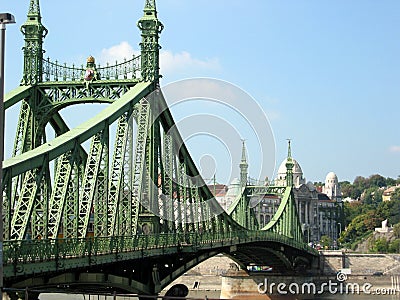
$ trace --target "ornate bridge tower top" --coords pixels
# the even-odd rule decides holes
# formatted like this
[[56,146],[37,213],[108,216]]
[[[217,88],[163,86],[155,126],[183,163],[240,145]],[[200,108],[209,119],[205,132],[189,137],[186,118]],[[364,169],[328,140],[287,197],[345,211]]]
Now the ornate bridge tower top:
[[149,81],[156,80],[160,77],[159,72],[159,49],[161,48],[158,42],[159,36],[164,27],[162,23],[158,20],[157,16],[156,5],[155,0],[146,0],[143,17],[139,20],[137,25],[141,31],[142,41],[140,44],[141,48],[141,72],[143,81]]
[[240,182],[241,186],[246,186],[247,182],[248,172],[248,165],[246,155],[246,151],[245,140],[242,140],[242,155],[240,165],[239,163],[240,169]]
[[291,153],[291,141],[292,140],[288,139],[288,153],[286,165],[287,172],[286,176],[287,186],[293,186],[293,170],[294,164]]
[[43,38],[47,35],[48,31],[41,22],[41,18],[39,0],[31,0],[28,13],[26,22],[21,26],[21,31],[25,37],[25,45],[23,49],[24,55],[24,69],[22,83],[26,85],[35,84],[42,81],[42,75],[43,45]]

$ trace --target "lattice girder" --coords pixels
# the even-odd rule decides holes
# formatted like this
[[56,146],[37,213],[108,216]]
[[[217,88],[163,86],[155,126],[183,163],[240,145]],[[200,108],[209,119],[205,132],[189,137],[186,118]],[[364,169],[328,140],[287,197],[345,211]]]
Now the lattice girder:
[[[124,169],[125,163],[130,161],[129,149],[132,138],[132,126],[130,126],[129,121],[132,115],[132,111],[129,111],[120,117],[118,123],[113,155],[112,163],[109,181],[108,194],[108,216],[107,229],[109,237],[119,232],[117,226],[119,224],[118,219],[118,208],[120,205],[120,198],[123,197],[123,188],[124,176],[129,176],[129,174],[125,174]],[[130,209],[125,207],[121,210],[130,217]],[[129,188],[129,194],[131,193]]]
[[[21,192],[19,199],[14,203],[16,203],[13,214],[11,224],[11,233],[10,235],[11,239],[21,240],[25,238],[28,232],[29,227],[28,226],[36,200],[41,201],[37,199],[38,191],[42,182],[46,168],[44,167],[40,167],[42,168],[30,170],[25,174]],[[45,161],[43,161],[43,166],[46,166]]]
[[150,119],[151,112],[150,105],[147,99],[142,99],[137,106],[138,113],[137,114],[137,131],[135,145],[135,150],[132,174],[132,198],[131,202],[132,212],[131,220],[129,220],[131,227],[128,233],[136,235],[141,204],[145,205],[148,204],[148,198],[144,197],[143,196],[146,190],[144,186],[147,182],[146,170],[148,163],[146,166],[146,154],[149,132],[151,125],[151,117]]
[[90,150],[86,165],[85,173],[84,173],[82,190],[79,199],[79,214],[78,237],[87,237],[89,221],[96,196],[96,188],[99,181],[100,172],[100,166],[104,160],[108,160],[108,124],[106,124],[105,128],[100,132],[95,135],[92,139]]
[[49,210],[49,225],[48,238],[56,238],[58,234],[61,224],[61,219],[63,215],[65,205],[67,197],[68,189],[70,185],[72,175],[72,171],[75,165],[79,163],[77,160],[77,155],[78,147],[76,146],[74,151],[70,151],[62,155],[57,161],[57,165],[54,184],[52,192],[50,199]]

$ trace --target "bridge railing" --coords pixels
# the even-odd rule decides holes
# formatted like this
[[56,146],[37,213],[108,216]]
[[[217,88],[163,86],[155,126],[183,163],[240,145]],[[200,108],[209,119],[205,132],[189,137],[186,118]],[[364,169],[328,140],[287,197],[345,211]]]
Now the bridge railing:
[[[107,66],[103,67],[99,65],[95,68],[97,80],[112,80],[133,79],[140,78],[141,62],[141,57],[140,56],[135,56],[129,60],[125,60],[121,63],[117,63],[114,65],[109,65],[107,62]],[[42,60],[42,72],[43,80],[47,82],[52,81],[79,81],[84,79],[86,68],[82,65],[78,67],[74,65],[68,66],[65,64],[59,64],[57,61],[53,62],[49,58]]]
[[185,247],[204,248],[211,248],[253,242],[261,242],[265,241],[276,242],[302,250],[310,252],[311,248],[304,244],[299,243],[292,239],[274,232],[260,231],[233,231],[235,232],[222,233],[205,232],[201,234],[195,233],[179,233],[148,235],[138,235],[130,237],[125,236],[103,237],[76,239],[59,239],[37,240],[13,241],[5,241],[3,255],[4,265],[10,264],[27,263],[49,261],[64,258],[73,258],[104,255],[115,253],[128,252],[174,247],[185,248]]

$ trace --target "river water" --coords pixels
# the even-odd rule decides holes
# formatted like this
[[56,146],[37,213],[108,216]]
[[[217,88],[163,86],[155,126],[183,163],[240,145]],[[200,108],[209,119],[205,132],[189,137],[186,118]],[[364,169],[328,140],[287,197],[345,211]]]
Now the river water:
[[[397,293],[397,295],[367,295],[363,294],[357,295],[344,295],[339,294],[333,295],[325,294],[327,295],[320,295],[308,298],[309,297],[287,296],[282,296],[272,297],[271,300],[293,300],[302,299],[300,300],[310,299],[319,300],[317,299],[328,300],[370,300],[374,299],[381,300],[400,300],[400,293]],[[40,300],[111,300],[114,298],[108,295],[108,297],[101,295],[102,296],[94,295],[76,295],[54,294],[43,294],[40,296]],[[219,299],[220,295],[220,291],[191,291],[188,296],[188,299]],[[233,298],[239,300],[267,300],[268,297],[261,295],[255,295],[253,296],[248,296]],[[116,300],[136,300],[139,298],[133,297],[128,297],[118,296]]]

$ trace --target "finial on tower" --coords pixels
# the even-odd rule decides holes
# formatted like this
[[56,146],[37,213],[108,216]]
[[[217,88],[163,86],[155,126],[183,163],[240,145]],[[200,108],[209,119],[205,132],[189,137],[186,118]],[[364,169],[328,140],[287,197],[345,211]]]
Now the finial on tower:
[[40,9],[39,0],[30,0],[30,4],[28,14],[28,16],[39,16],[40,18]]
[[146,0],[145,7],[145,9],[152,9],[156,10],[156,4],[155,0]]
[[247,184],[248,170],[248,165],[246,155],[246,150],[245,141],[246,140],[242,139],[242,152],[241,161],[239,165],[240,169],[240,180],[241,186],[245,186]]
[[291,139],[287,139],[288,143],[288,153],[287,157],[290,158],[292,158],[291,151]]
[[242,141],[242,151],[241,162],[243,162],[247,164],[246,152],[245,139],[240,140]]
[[294,165],[291,152],[291,139],[287,139],[288,141],[288,154],[286,162],[286,182],[287,186],[293,186],[293,169]]

